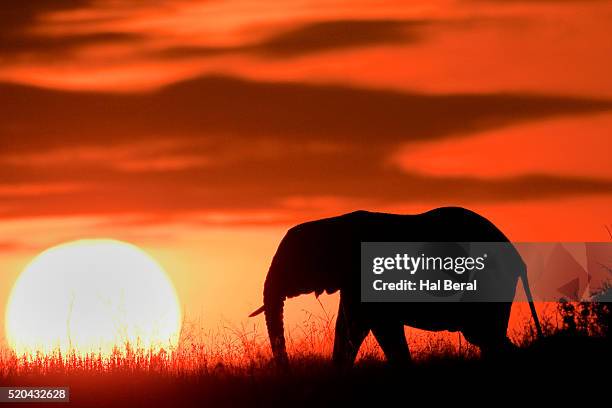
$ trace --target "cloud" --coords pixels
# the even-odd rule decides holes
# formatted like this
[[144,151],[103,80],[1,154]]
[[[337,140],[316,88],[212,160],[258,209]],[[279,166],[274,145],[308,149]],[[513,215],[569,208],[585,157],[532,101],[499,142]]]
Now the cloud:
[[20,56],[35,56],[38,58],[56,58],[60,55],[65,55],[75,50],[86,46],[131,43],[141,41],[144,37],[138,34],[117,32],[98,32],[100,33],[82,34],[76,34],[56,36],[45,36],[37,34],[33,34],[21,35],[6,39],[0,43],[0,57],[13,58]]
[[156,55],[171,58],[206,57],[237,53],[251,54],[268,58],[285,58],[301,56],[314,53],[336,50],[356,48],[375,45],[404,44],[418,42],[422,37],[421,28],[433,22],[417,20],[402,20],[380,19],[378,20],[339,20],[310,22],[290,30],[284,31],[255,43],[243,45],[227,47],[195,46],[183,47],[170,47],[161,51]]
[[66,169],[83,167],[108,169],[123,172],[145,172],[174,171],[192,167],[206,166],[211,159],[201,154],[191,154],[186,151],[194,146],[188,146],[168,140],[167,141],[132,143],[118,143],[110,145],[78,147],[68,147],[0,156],[0,164],[12,166],[18,169],[29,168]]
[[[130,32],[86,29],[82,31],[62,31],[62,34],[41,30],[49,27],[49,23],[44,20],[50,14],[59,12],[85,10],[95,10],[101,6],[90,0],[38,0],[20,3],[18,6],[4,7],[0,16],[0,61],[13,61],[20,58],[25,58],[28,62],[37,61],[54,61],[59,56],[65,56],[78,49],[94,45],[104,46],[120,44],[133,44],[142,42],[147,37],[143,34]],[[119,8],[119,3],[114,6]]]
[[1,163],[0,176],[8,186],[76,183],[81,189],[26,196],[8,188],[3,197],[3,218],[21,215],[116,214],[135,213],[156,214],[162,218],[178,213],[208,211],[212,213],[267,211],[284,207],[290,197],[334,197],[340,200],[383,204],[395,202],[500,202],[612,193],[612,180],[539,173],[486,179],[477,177],[429,176],[406,172],[388,163],[393,153],[408,142],[466,137],[478,131],[549,118],[601,112],[612,109],[611,101],[571,97],[519,94],[428,94],[302,83],[260,82],[213,75],[182,82],[152,92],[124,94],[51,90],[12,84],[0,84],[0,102],[5,118],[0,124]]
[[[233,214],[268,214],[291,209],[286,201],[299,197],[306,201],[322,196],[331,197],[342,202],[360,203],[366,208],[414,203],[437,203],[441,205],[516,202],[546,199],[554,199],[592,195],[612,194],[612,180],[535,175],[508,178],[480,179],[473,177],[438,177],[398,173],[367,165],[369,171],[346,168],[349,163],[344,162],[344,169],[337,171],[342,165],[324,166],[324,161],[312,162],[310,169],[304,166],[296,171],[291,164],[279,166],[274,163],[238,168],[224,167],[212,172],[189,170],[177,177],[162,173],[157,176],[116,178],[108,177],[103,181],[98,177],[88,185],[86,190],[47,195],[3,197],[3,203],[7,205],[0,217],[7,218],[30,216],[64,216],[148,214],[159,222],[179,217],[190,220],[189,213],[204,214],[192,219],[207,221],[212,217],[218,220],[234,218]],[[267,217],[273,222],[277,217]]]
[[386,150],[400,142],[441,139],[543,118],[601,112],[612,109],[612,101],[573,97],[521,94],[427,94],[368,89],[337,85],[317,85],[302,83],[252,81],[220,76],[206,76],[178,83],[150,93],[128,94],[59,91],[11,84],[0,85],[0,104],[7,119],[0,124],[3,139],[10,139],[14,149],[50,146],[65,146],[69,143],[96,144],[129,140],[133,141],[156,140],[170,137],[174,139],[207,140],[211,143],[230,145],[269,139],[300,145],[305,142],[329,142],[364,147],[372,151]]
[[[142,47],[149,39],[154,43],[161,38],[154,31],[142,32],[127,32],[120,22],[141,6],[135,7],[119,3],[111,5],[96,4],[90,0],[72,0],[46,1],[31,2],[19,7],[7,8],[0,17],[0,57],[8,61],[27,56],[30,59],[44,60],[67,54],[83,47],[94,45],[131,44],[138,45],[133,50],[134,55],[149,54],[149,47]],[[204,57],[240,53],[269,58],[289,58],[319,52],[376,45],[411,43],[422,39],[421,28],[433,22],[422,20],[367,19],[348,19],[313,21],[303,24],[291,29],[281,31],[267,38],[240,45],[224,47],[206,46],[169,46],[152,54],[166,58],[179,58]],[[60,29],[61,34],[49,32],[42,18],[53,12],[81,9],[94,14],[104,15],[105,11],[114,10],[115,24],[99,26],[85,23],[68,31]],[[156,10],[157,6],[165,3],[161,2],[147,5],[144,9]],[[117,31],[107,29],[114,26],[118,27]],[[167,39],[161,42],[167,44]],[[125,14],[120,14],[122,9]]]
[[0,17],[0,26],[4,32],[16,32],[22,30],[34,21],[41,15],[48,12],[62,10],[79,8],[90,4],[92,0],[37,0],[20,3],[18,6],[8,7],[3,7]]
[[36,197],[67,193],[76,191],[81,189],[80,184],[67,182],[65,183],[30,183],[8,184],[0,184],[0,198],[13,198]]
[[391,20],[339,20],[333,21],[314,22],[280,34],[263,41],[252,48],[252,52],[265,56],[278,57],[285,57],[296,56],[316,52],[384,44],[398,44],[414,42],[419,40],[421,36],[417,30],[427,23],[423,21]]
[[553,171],[558,175],[579,176],[604,178],[612,176],[612,167],[609,163],[610,138],[609,130],[612,126],[612,114],[600,114],[587,117],[571,117],[548,120],[500,129],[495,129],[460,139],[450,139],[436,142],[408,143],[405,148],[396,149],[397,154],[389,161],[406,171],[432,175],[460,175],[492,178],[514,176],[532,173],[544,173]]
[[32,34],[30,29],[36,24],[38,18],[46,13],[63,10],[80,8],[90,4],[92,0],[38,0],[34,1],[21,2],[18,6],[4,6],[0,15],[0,58],[7,55],[24,53],[36,49],[40,50],[44,49],[45,44],[51,46],[55,49],[68,39],[48,39]]

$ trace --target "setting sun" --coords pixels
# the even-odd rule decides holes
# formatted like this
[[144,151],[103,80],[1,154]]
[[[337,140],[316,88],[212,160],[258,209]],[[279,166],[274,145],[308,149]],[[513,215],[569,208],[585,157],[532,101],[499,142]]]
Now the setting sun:
[[6,331],[9,344],[18,354],[38,351],[49,352],[53,351],[108,354],[116,347],[122,348],[128,343],[135,347],[147,349],[157,349],[177,343],[181,322],[181,313],[178,299],[172,284],[162,267],[148,254],[134,245],[115,240],[98,239],[74,241],[50,248],[38,255],[23,271],[12,289],[6,309]]

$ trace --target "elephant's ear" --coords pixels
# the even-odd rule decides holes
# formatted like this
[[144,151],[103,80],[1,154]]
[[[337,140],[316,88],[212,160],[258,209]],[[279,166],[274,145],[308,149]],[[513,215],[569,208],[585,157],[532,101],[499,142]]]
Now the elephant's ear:
[[342,248],[338,249],[338,244],[333,236],[322,234],[320,230],[311,226],[300,225],[289,230],[281,242],[272,261],[267,280],[276,287],[281,294],[288,298],[314,293],[318,298],[323,292],[332,293],[340,289],[343,278],[342,274],[346,268],[339,261],[346,258],[339,255],[345,253]]

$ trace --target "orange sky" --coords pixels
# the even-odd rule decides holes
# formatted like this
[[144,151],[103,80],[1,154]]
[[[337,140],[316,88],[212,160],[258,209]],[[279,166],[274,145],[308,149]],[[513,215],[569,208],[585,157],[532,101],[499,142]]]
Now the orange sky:
[[[168,269],[188,314],[201,316],[213,327],[223,320],[238,324],[260,303],[262,282],[272,255],[286,228],[297,222],[356,209],[414,212],[442,205],[465,205],[492,219],[512,240],[607,240],[612,200],[612,44],[610,37],[612,2],[603,0],[503,0],[266,2],[230,1],[154,0],[143,5],[131,1],[41,0],[0,12],[0,299],[6,299],[17,274],[34,255],[51,245],[82,237],[107,237],[127,240],[148,250]],[[310,299],[289,303],[289,318],[298,323],[305,308],[317,312],[318,303]],[[334,298],[324,300],[333,313]]]

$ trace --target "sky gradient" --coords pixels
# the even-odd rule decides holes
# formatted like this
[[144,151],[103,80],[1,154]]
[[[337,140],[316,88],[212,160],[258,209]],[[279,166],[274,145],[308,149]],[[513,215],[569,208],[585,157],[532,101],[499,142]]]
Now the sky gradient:
[[[610,37],[612,2],[603,0],[494,0],[277,2],[161,0],[147,2],[68,0],[37,0],[0,11],[0,299],[5,299],[21,269],[41,250],[69,240],[91,237],[123,239],[144,248],[166,266],[188,315],[203,316],[206,326],[228,321],[237,324],[261,303],[261,288],[269,262],[286,229],[298,222],[360,209],[412,213],[444,205],[463,205],[491,218],[513,241],[604,241],[610,239],[612,192],[612,44]],[[290,319],[299,323],[304,309],[317,311],[318,305],[312,298],[288,304]],[[332,314],[335,298],[323,299]]]

